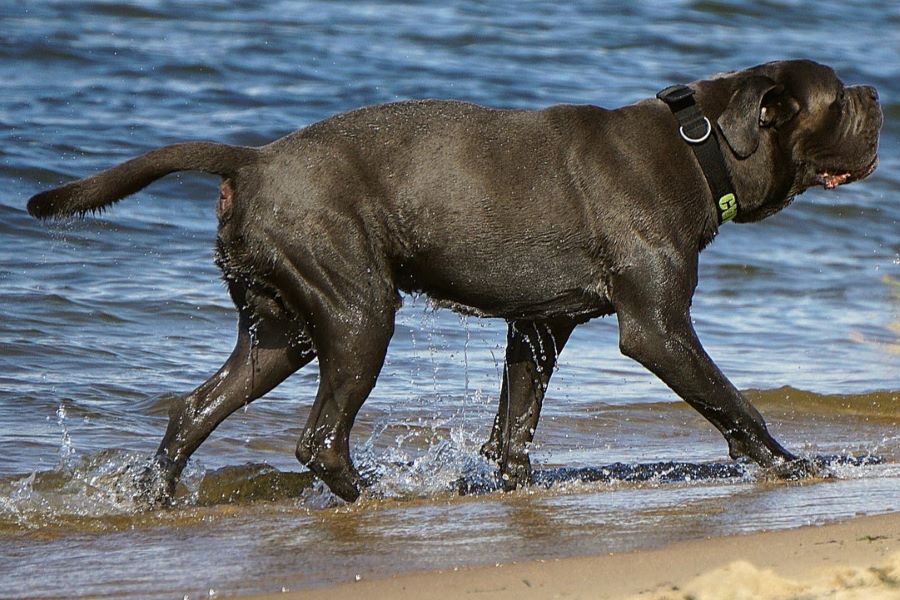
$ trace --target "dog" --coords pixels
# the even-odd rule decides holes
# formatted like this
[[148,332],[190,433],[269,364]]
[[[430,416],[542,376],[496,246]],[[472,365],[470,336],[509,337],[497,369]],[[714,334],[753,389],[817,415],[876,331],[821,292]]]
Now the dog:
[[[351,502],[359,498],[361,479],[351,460],[349,435],[358,411],[376,383],[392,335],[401,292],[427,293],[436,303],[465,313],[507,320],[508,332],[499,410],[482,454],[498,462],[504,488],[513,489],[530,481],[529,450],[553,368],[574,327],[598,316],[617,314],[620,350],[650,370],[722,432],[732,458],[747,458],[763,466],[782,465],[797,458],[770,435],[762,417],[707,356],[693,328],[689,311],[698,276],[698,255],[716,237],[721,221],[755,222],[779,211],[810,186],[831,188],[865,178],[875,169],[882,113],[874,87],[844,85],[831,68],[804,59],[769,63],[695,82],[675,93],[612,110],[586,105],[559,105],[536,111],[491,109],[463,102],[427,100],[391,103],[339,114],[256,149],[196,141],[164,147],[87,178],[33,196],[27,210],[40,219],[96,212],[175,171],[196,170],[221,176],[216,259],[238,312],[239,330],[235,350],[216,374],[173,404],[167,428],[144,484],[158,501],[171,500],[177,479],[192,453],[230,413],[260,397],[317,356],[321,381],[295,455],[338,496]],[[722,196],[699,151],[706,142],[728,193]],[[681,125],[674,104],[686,98],[694,103],[693,129]]]

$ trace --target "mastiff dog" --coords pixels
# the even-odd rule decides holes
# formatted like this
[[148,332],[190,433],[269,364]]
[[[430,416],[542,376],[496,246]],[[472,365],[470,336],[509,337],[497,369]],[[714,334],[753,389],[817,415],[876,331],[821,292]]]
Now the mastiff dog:
[[690,307],[698,276],[698,257],[725,221],[754,222],[776,213],[811,185],[832,188],[867,177],[875,168],[882,113],[874,87],[844,85],[831,68],[804,59],[770,63],[663,90],[657,97],[612,110],[589,105],[559,105],[540,110],[499,110],[456,101],[408,101],[363,108],[315,123],[260,148],[204,142],[181,143],[157,149],[90,177],[33,196],[27,210],[40,219],[96,212],[174,171],[195,170],[221,176],[216,257],[238,313],[237,346],[217,374],[173,403],[168,426],[152,464],[135,476],[153,502],[171,500],[177,480],[193,451],[235,410],[260,397],[316,357],[321,381],[295,455],[339,497],[354,502],[363,483],[351,460],[350,434],[356,415],[376,383],[392,334],[401,291],[427,294],[436,304],[469,314],[506,319],[508,335],[498,413],[482,453],[497,462],[506,490],[528,483],[531,473],[528,454],[551,373],[574,327],[598,316],[617,314],[620,351],[645,366],[722,432],[732,458],[744,457],[764,466],[779,466],[798,459],[771,436],[762,417],[706,354],[691,324]]

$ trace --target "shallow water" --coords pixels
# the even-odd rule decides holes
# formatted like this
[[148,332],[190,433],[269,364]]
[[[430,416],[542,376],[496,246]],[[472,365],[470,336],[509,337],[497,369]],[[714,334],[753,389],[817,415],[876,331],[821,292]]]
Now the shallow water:
[[[171,597],[277,590],[410,570],[626,550],[692,537],[818,523],[858,514],[900,510],[900,151],[900,8],[893,2],[825,2],[529,3],[511,11],[500,3],[374,2],[182,3],[51,1],[0,5],[0,304],[0,588],[11,597],[94,596]],[[366,104],[409,98],[458,98],[495,106],[534,108],[560,101],[620,106],[651,95],[664,85],[784,57],[800,56],[828,63],[848,82],[876,85],[885,111],[880,167],[869,180],[831,192],[812,189],[781,214],[753,226],[728,225],[703,257],[693,317],[708,351],[738,387],[747,391],[785,445],[804,455],[878,455],[880,464],[831,466],[830,477],[785,484],[751,468],[734,473],[719,435],[647,372],[618,353],[615,317],[598,320],[576,330],[550,387],[532,458],[554,484],[509,494],[490,492],[459,496],[460,479],[490,488],[494,471],[477,455],[494,415],[505,333],[503,324],[431,310],[424,298],[406,298],[384,371],[355,428],[356,459],[377,481],[356,506],[344,506],[302,473],[292,454],[316,388],[316,367],[311,364],[265,398],[228,419],[195,456],[174,509],[137,512],[122,472],[154,450],[165,426],[167,404],[216,370],[233,345],[234,315],[213,263],[215,178],[190,175],[168,178],[99,217],[47,226],[30,220],[23,207],[30,194],[161,145],[194,138],[257,145],[335,113]],[[670,462],[706,465],[698,477],[629,479],[639,466]],[[578,482],[553,469],[606,467],[613,480]]]

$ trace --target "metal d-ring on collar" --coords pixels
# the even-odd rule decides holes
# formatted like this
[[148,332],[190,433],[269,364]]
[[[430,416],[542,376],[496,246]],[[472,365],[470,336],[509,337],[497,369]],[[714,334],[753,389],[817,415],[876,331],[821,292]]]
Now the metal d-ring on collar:
[[682,138],[687,142],[693,144],[698,144],[704,142],[708,138],[711,133],[711,125],[708,119],[704,115],[703,120],[704,124],[705,122],[706,129],[702,136],[698,138],[691,138],[685,133],[684,126],[679,126],[679,132]]
[[680,135],[691,148],[699,164],[714,198],[719,224],[731,220],[738,214],[738,202],[716,136],[712,135],[712,126],[708,118],[704,116],[694,97],[694,90],[684,85],[675,85],[664,89],[657,94],[657,98],[665,102],[678,121]]

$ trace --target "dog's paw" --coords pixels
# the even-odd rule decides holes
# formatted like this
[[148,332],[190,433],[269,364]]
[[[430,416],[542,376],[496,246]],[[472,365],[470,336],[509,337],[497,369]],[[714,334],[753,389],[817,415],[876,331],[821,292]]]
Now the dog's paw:
[[151,510],[155,508],[172,505],[174,501],[176,482],[174,461],[163,456],[156,456],[143,462],[130,465],[127,470],[127,494],[136,507],[145,510]]
[[312,472],[328,486],[332,493],[349,503],[355,502],[360,497],[360,486],[362,481],[358,474],[356,474],[354,469],[332,470],[325,469],[314,461],[308,466]]
[[484,444],[483,444],[480,450],[480,454],[489,461],[494,462],[498,462],[501,456],[500,442],[492,438]]
[[532,473],[530,461],[527,454],[521,456],[508,458],[505,464],[501,465],[500,474],[500,481],[504,491],[513,491],[519,487],[523,487],[529,485],[532,480]]
[[359,473],[352,464],[347,454],[336,451],[332,448],[323,447],[314,452],[310,451],[304,446],[298,445],[297,455],[308,469],[328,486],[333,493],[342,499],[350,503],[354,502],[360,497],[360,490],[363,480]]
[[828,469],[827,465],[819,461],[808,458],[798,458],[793,460],[780,462],[762,468],[759,479],[771,481],[800,481],[816,479],[829,479],[834,477],[834,474]]

